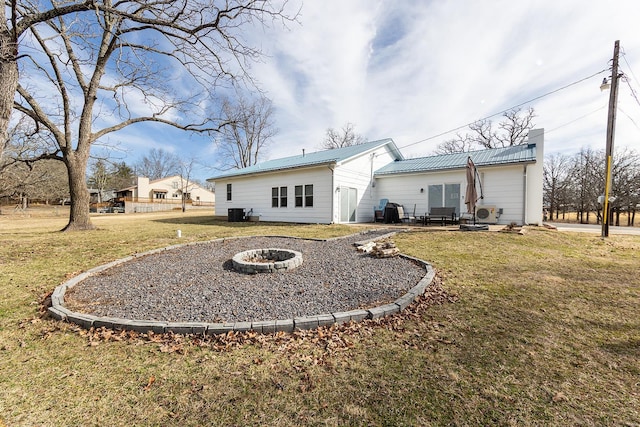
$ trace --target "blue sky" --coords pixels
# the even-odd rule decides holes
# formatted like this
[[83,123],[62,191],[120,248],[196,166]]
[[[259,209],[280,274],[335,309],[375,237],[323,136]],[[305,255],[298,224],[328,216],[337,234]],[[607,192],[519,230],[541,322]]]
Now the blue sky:
[[[609,68],[615,39],[621,41],[620,67],[630,81],[620,84],[616,147],[628,146],[640,152],[640,104],[632,95],[631,87],[640,98],[640,4],[637,0],[619,1],[570,0],[502,1],[323,0],[306,0],[298,22],[272,28],[246,28],[245,37],[264,51],[264,59],[252,65],[251,72],[274,105],[276,125],[280,129],[262,160],[318,150],[328,127],[338,128],[347,122],[355,123],[356,131],[370,140],[392,137],[407,158],[431,155],[438,144],[454,135],[434,136],[530,100],[595,74],[592,78],[525,105],[536,109],[536,126],[546,129],[546,153],[560,152],[573,154],[582,147],[605,148],[608,92],[600,92],[599,87]],[[112,136],[108,142],[117,144],[123,151],[119,155],[132,164],[152,147],[200,159],[197,176],[202,179],[215,174],[207,166],[215,163],[215,147],[210,139],[181,133],[160,125],[132,127]]]

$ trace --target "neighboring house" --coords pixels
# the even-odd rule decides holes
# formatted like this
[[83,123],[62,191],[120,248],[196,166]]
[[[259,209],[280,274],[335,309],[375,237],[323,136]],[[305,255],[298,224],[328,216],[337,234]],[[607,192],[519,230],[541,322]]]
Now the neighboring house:
[[202,207],[214,208],[215,204],[215,193],[203,188],[197,184],[184,179],[178,175],[150,181],[147,177],[137,177],[137,184],[117,191],[116,200],[124,203],[125,213],[160,211],[178,209],[182,206],[183,196],[187,208]]
[[90,196],[90,203],[106,203],[112,201],[116,197],[116,193],[114,189],[102,190],[90,188],[88,189]]
[[307,223],[337,223],[370,222],[374,221],[374,209],[382,198],[403,205],[406,211],[417,216],[425,215],[432,207],[455,207],[457,213],[467,212],[464,197],[466,190],[466,164],[470,156],[478,171],[478,196],[482,187],[483,199],[477,202],[478,206],[488,206],[496,215],[495,220],[486,222],[529,224],[542,224],[543,164],[544,129],[530,130],[528,142],[523,145],[470,152],[409,159],[405,159],[391,138],[348,147],[305,154],[268,161],[245,168],[225,172],[210,178],[223,193],[217,203],[217,212],[223,216],[231,209],[241,208],[260,216],[260,220]]

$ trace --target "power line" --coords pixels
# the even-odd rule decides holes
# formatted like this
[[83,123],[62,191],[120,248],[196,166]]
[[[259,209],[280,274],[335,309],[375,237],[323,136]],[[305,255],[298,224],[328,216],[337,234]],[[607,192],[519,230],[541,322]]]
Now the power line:
[[[631,92],[632,96],[635,100],[639,107],[640,105],[640,101],[636,92],[631,85],[630,80],[624,73],[622,79],[626,82]],[[626,58],[626,52],[622,48],[622,57],[628,67],[629,71],[635,82],[639,82],[629,63]],[[619,108],[631,121],[636,127],[640,129],[636,123],[630,115],[623,111]]]
[[421,140],[399,147],[397,148],[405,148],[424,142],[435,139],[450,133],[460,130],[480,121],[487,120],[496,116],[501,115],[508,111],[518,108],[535,101],[563,90],[596,76],[604,72],[608,71],[608,69],[604,69],[586,77],[549,92],[526,101],[493,114],[458,127]]
[[638,78],[636,77],[634,72],[626,58],[626,53],[624,50],[624,48],[622,48],[622,57],[626,64],[631,74],[635,81],[636,82],[638,82]]
[[547,134],[571,124],[585,118],[589,116],[606,108],[606,105],[605,105],[594,110],[575,119],[570,121],[551,129],[547,130],[545,128],[545,134]]
[[624,78],[622,80],[626,82],[629,87],[632,96],[635,100],[639,107],[640,105],[640,101],[638,98],[637,94],[629,82],[629,80],[630,79],[622,77]]
[[636,128],[640,130],[640,128],[633,118],[618,106],[618,110],[622,112],[633,124]]

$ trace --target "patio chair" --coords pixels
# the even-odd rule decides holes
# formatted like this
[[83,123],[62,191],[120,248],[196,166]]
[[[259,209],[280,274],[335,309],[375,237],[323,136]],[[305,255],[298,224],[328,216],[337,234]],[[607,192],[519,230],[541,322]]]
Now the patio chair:
[[402,222],[406,222],[415,224],[417,221],[415,214],[416,205],[414,205],[414,211],[412,216],[408,213],[404,211],[404,206],[401,205],[397,207],[399,217]]
[[378,206],[374,206],[374,221],[377,222],[384,222],[384,211],[386,206],[388,202],[388,199],[380,199],[379,205]]

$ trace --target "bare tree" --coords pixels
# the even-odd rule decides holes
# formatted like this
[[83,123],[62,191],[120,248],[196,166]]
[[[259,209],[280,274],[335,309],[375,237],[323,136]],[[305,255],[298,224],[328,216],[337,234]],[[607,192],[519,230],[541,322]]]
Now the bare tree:
[[147,177],[152,180],[159,179],[178,174],[180,170],[181,164],[180,160],[177,156],[162,149],[153,148],[136,164],[135,168],[137,175]]
[[[19,33],[15,27],[15,9],[14,2],[10,3],[11,9],[5,0],[0,8],[0,162],[4,157],[4,150],[6,149],[9,138],[8,132],[14,100],[14,96],[17,86],[19,74],[18,71],[18,37],[22,35],[22,32]],[[7,10],[9,10],[11,20],[7,21]]]
[[456,138],[449,140],[442,142],[444,143],[439,144],[435,151],[435,154],[450,154],[455,153],[468,152],[472,150],[475,146],[475,142],[467,135],[456,134]]
[[549,220],[557,219],[561,208],[569,203],[568,196],[568,189],[570,185],[569,175],[569,171],[571,159],[565,155],[556,153],[548,156],[544,159],[543,182],[543,194],[544,204],[549,207]]
[[179,162],[180,189],[179,189],[181,197],[181,204],[182,212],[186,212],[186,206],[187,200],[191,200],[191,192],[196,184],[192,181],[192,177],[193,169],[197,162],[195,158],[193,157],[187,159],[181,159]]
[[636,206],[640,201],[640,157],[637,152],[628,148],[623,148],[614,152],[612,170],[612,184],[611,193],[615,198],[611,204],[612,215],[616,218],[610,223],[615,223],[616,227],[620,225],[620,215],[624,212],[628,212],[628,225],[631,225],[632,219],[635,215]]
[[97,202],[102,204],[105,190],[108,184],[109,178],[109,172],[106,164],[104,160],[98,159],[89,166],[89,175],[88,184],[95,189],[98,190],[98,198]]
[[[29,199],[36,199],[48,203],[55,200],[59,200],[68,197],[69,192],[66,171],[62,163],[50,160],[46,160],[32,164],[27,164],[21,161],[9,163],[0,173],[0,197],[7,197],[15,199],[21,204],[23,208],[26,208]],[[10,155],[13,152],[10,145],[5,152]]]
[[597,201],[603,187],[604,173],[602,166],[604,163],[604,151],[601,150],[597,151],[590,148],[583,148],[574,156],[570,170],[570,175],[571,183],[570,190],[572,195],[573,205],[576,212],[576,220],[582,223],[589,223],[590,213],[595,211],[599,221],[601,216],[599,207]]
[[322,148],[327,149],[332,149],[345,147],[364,143],[367,139],[362,135],[355,133],[355,124],[348,122],[339,130],[333,128],[329,128],[326,130],[326,134],[322,144]]
[[20,117],[10,129],[8,133],[9,137],[6,142],[0,162],[0,197],[13,197],[20,200],[25,208],[29,198],[36,198],[47,203],[52,200],[67,197],[69,193],[68,182],[64,166],[59,162],[52,161],[30,162],[31,157],[39,150],[42,145],[46,145],[48,141],[42,139],[42,135],[36,132],[25,117]]
[[480,120],[469,125],[470,133],[462,134],[458,133],[455,138],[444,142],[439,145],[435,151],[440,154],[471,151],[475,149],[484,148],[488,149],[492,148],[505,147],[524,144],[527,140],[528,133],[535,125],[533,120],[536,116],[533,107],[523,111],[519,108],[503,112],[503,119],[499,122],[497,131],[494,129],[492,121],[487,119]]
[[31,199],[43,201],[47,204],[53,201],[60,201],[69,197],[68,177],[64,165],[60,162],[48,160],[34,164],[30,174],[23,182],[28,183],[25,189],[25,195]]
[[278,131],[274,124],[272,104],[270,100],[262,96],[256,99],[250,100],[239,94],[235,100],[225,99],[222,106],[223,118],[226,123],[221,129],[219,136],[215,141],[219,155],[219,169],[243,168],[257,163],[270,142],[272,137],[276,135]]
[[[555,217],[559,219],[559,211],[562,206],[564,217],[567,207],[571,207],[576,213],[576,220],[583,223],[588,223],[592,212],[596,213],[598,223],[602,220],[601,206],[598,202],[599,198],[603,194],[604,182],[604,151],[587,148],[582,148],[579,152],[570,157],[562,154],[554,154],[545,158],[544,169],[544,200],[546,205],[550,207],[552,220],[555,211]],[[614,154],[612,168],[611,209],[610,224],[620,225],[620,217],[622,213],[628,213],[627,225],[632,225],[635,219],[635,213],[640,202],[640,155],[635,151],[627,148],[623,148]]]
[[[0,146],[4,146],[12,106],[33,120],[41,130],[50,134],[57,145],[53,150],[42,150],[36,158],[62,160],[67,167],[71,197],[70,218],[65,230],[93,228],[89,216],[89,194],[86,187],[85,175],[92,144],[130,125],[143,122],[163,123],[182,130],[219,131],[219,121],[209,119],[201,109],[202,101],[214,97],[214,91],[223,82],[245,77],[248,64],[260,55],[260,51],[244,42],[241,29],[256,22],[265,25],[268,19],[289,19],[285,11],[287,1],[273,2],[262,0],[184,0],[151,2],[144,0],[54,0],[44,3],[27,0],[11,0],[0,11]],[[177,77],[181,81],[172,86]]]

